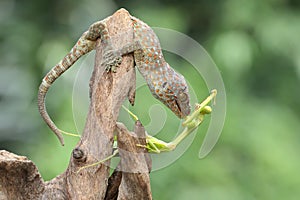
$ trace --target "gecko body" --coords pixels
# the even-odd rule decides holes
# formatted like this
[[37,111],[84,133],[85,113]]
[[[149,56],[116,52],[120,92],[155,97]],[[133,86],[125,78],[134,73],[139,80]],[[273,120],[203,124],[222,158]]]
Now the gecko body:
[[161,47],[158,38],[154,32],[147,24],[136,18],[132,17],[133,26],[134,30],[134,38],[141,47],[140,51],[134,51],[134,56],[136,65],[138,69],[142,75],[145,79],[153,96],[158,99],[173,111],[179,118],[183,118],[190,113],[189,94],[187,84],[183,76],[175,71],[165,60],[163,56]]
[[152,29],[145,23],[135,17],[131,17],[133,32],[134,42],[127,45],[120,49],[115,49],[111,44],[111,39],[105,24],[105,20],[93,23],[89,28],[79,39],[72,49],[61,61],[46,74],[39,88],[38,97],[38,106],[40,114],[49,127],[58,137],[63,146],[63,138],[61,134],[61,130],[57,128],[46,111],[45,102],[45,98],[48,90],[54,81],[77,61],[82,56],[95,49],[96,42],[99,37],[104,45],[103,63],[105,66],[107,71],[111,71],[115,72],[116,68],[122,62],[122,55],[130,53],[134,53],[134,58],[136,66],[146,81],[150,90],[154,97],[158,99],[174,112],[179,118],[183,118],[190,113],[189,96],[188,88],[185,80],[183,76],[170,67],[168,63],[164,59],[158,38]]

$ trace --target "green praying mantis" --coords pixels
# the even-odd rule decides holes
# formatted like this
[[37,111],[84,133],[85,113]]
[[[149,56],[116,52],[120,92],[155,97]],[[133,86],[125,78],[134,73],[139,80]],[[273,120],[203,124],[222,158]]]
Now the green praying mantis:
[[[213,100],[214,100],[217,94],[217,90],[213,89],[208,97],[201,102],[196,104],[195,109],[191,114],[186,117],[182,124],[184,129],[174,140],[170,142],[166,142],[159,139],[146,133],[146,145],[136,144],[139,147],[145,148],[149,153],[153,153],[160,154],[158,153],[173,151],[182,140],[183,140],[199,126],[204,120],[204,116],[212,112],[212,108],[208,104]],[[98,165],[107,161],[113,158],[119,153],[118,150],[116,141],[118,140],[115,136],[114,149],[112,154],[104,159],[92,164],[81,167],[77,172],[81,171],[83,169]],[[138,117],[129,110],[124,106],[123,107],[131,116],[135,121],[139,121]]]
[[[188,116],[186,118],[182,124],[183,127],[185,127],[183,131],[172,141],[168,143],[158,139],[155,137],[148,134],[146,134],[146,145],[141,145],[137,144],[137,146],[143,147],[147,149],[149,153],[158,153],[172,151],[176,148],[179,143],[198,127],[203,121],[204,117],[206,114],[210,114],[212,112],[212,108],[208,105],[215,97],[217,93],[217,91],[216,90],[212,90],[210,95],[202,102],[200,104],[196,104],[194,112],[192,113]],[[138,118],[138,117],[125,107],[123,105],[123,107],[132,117],[136,122]]]

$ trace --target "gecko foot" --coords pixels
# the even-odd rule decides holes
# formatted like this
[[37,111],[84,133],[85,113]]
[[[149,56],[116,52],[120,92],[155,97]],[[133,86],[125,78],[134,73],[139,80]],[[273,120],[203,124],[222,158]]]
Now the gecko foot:
[[109,71],[116,72],[116,68],[120,65],[122,61],[122,55],[117,52],[119,51],[109,50],[105,52],[103,56],[103,63],[105,66],[106,71],[109,72]]

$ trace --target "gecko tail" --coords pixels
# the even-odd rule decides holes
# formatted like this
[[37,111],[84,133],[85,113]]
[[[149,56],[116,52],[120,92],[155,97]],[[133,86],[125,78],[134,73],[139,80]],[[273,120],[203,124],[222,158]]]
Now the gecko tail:
[[50,70],[44,78],[39,88],[38,97],[38,108],[41,115],[43,119],[52,131],[55,133],[59,140],[62,145],[64,145],[64,140],[62,134],[64,132],[57,128],[53,121],[51,119],[46,110],[45,104],[45,100],[47,92],[50,87],[54,81],[58,78],[66,71],[82,56],[91,51],[95,48],[96,42],[97,41],[93,41],[86,39],[86,36],[87,32],[85,32],[79,39],[77,42],[68,54],[55,66]]
[[51,119],[46,110],[45,103],[45,98],[46,92],[44,91],[45,87],[44,88],[43,82],[40,86],[38,96],[38,108],[41,115],[44,120],[49,127],[55,134],[59,140],[62,146],[64,146],[64,139],[61,132],[60,131]]

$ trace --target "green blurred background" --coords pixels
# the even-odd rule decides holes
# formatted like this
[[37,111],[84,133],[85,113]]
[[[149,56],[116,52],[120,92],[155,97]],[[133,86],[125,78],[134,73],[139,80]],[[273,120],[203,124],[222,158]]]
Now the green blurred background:
[[[227,111],[226,120],[222,134],[215,148],[205,159],[199,160],[198,153],[209,123],[208,118],[200,128],[191,146],[177,161],[167,167],[151,173],[152,188],[154,199],[211,199],[215,200],[234,199],[298,199],[300,195],[300,159],[298,154],[300,150],[300,93],[298,88],[300,84],[300,1],[296,0],[217,0],[213,1],[181,0],[121,0],[117,1],[101,0],[80,1],[66,0],[0,0],[0,149],[5,149],[21,155],[25,155],[36,163],[44,179],[49,180],[64,171],[68,165],[70,154],[78,139],[66,137],[66,147],[61,147],[56,138],[41,119],[37,110],[36,101],[37,90],[43,76],[53,66],[68,52],[77,39],[92,22],[103,19],[122,7],[126,8],[130,13],[146,22],[151,26],[170,28],[186,34],[201,44],[208,52],[218,67],[223,78],[227,93]],[[47,107],[50,115],[61,129],[76,132],[73,118],[72,101],[73,84],[79,68],[74,67],[53,85],[47,97]],[[145,106],[155,102],[148,91],[143,88],[137,91],[137,101],[134,110],[146,125],[150,120]],[[185,75],[190,82],[195,81],[189,64],[182,59],[166,53],[166,58],[177,70]],[[170,114],[170,120],[159,134],[160,138],[169,139],[173,137],[163,134],[178,130],[172,124],[178,124],[178,119]],[[88,103],[74,104],[75,112],[80,113],[78,131],[82,130]],[[202,80],[197,80],[200,88],[196,95],[200,100],[209,93]],[[88,88],[88,78],[83,83]],[[133,122],[127,121],[128,127]]]

